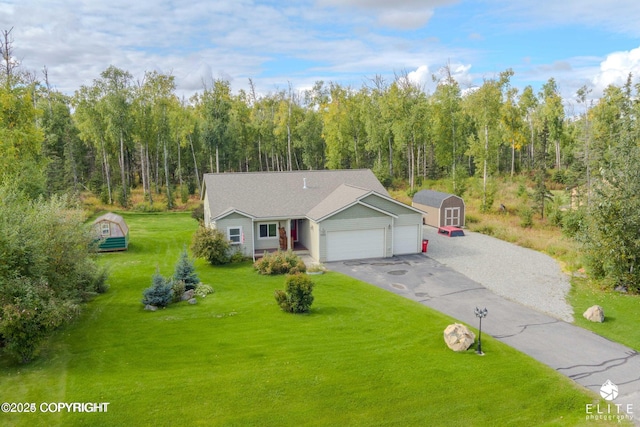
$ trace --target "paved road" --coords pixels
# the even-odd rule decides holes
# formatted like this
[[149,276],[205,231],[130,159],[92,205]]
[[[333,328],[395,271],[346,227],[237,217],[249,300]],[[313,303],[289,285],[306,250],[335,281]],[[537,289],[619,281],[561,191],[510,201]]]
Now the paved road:
[[549,366],[598,394],[602,385],[609,380],[618,386],[619,395],[611,404],[612,410],[616,410],[615,404],[632,404],[635,424],[640,425],[640,356],[638,352],[583,329],[496,295],[478,283],[422,254],[416,254],[383,259],[326,263],[327,268],[356,278],[416,301],[450,316],[476,328],[478,321],[474,313],[475,307],[488,308],[488,316],[483,321],[483,332]]

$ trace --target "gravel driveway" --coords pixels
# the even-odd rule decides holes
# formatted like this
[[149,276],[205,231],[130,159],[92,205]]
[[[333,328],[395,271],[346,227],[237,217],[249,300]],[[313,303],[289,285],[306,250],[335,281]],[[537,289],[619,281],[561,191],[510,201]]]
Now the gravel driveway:
[[466,230],[464,237],[448,237],[437,234],[437,229],[425,225],[423,234],[424,238],[429,240],[427,256],[451,268],[479,283],[496,294],[567,322],[573,322],[573,308],[565,301],[570,288],[569,277],[562,272],[558,264],[553,258],[536,251],[511,244],[492,237]]

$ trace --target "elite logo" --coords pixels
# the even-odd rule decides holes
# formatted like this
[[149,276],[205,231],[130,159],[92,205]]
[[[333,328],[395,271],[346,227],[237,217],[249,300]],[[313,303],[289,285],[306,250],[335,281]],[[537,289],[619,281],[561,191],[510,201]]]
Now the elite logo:
[[605,399],[607,401],[613,401],[618,395],[618,386],[609,380],[607,380],[602,386],[600,389],[600,393],[601,397]]

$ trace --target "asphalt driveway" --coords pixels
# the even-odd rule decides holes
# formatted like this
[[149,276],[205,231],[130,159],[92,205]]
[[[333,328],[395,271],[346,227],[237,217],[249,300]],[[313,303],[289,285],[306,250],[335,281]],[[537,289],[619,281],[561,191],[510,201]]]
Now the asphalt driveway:
[[632,404],[635,423],[640,425],[640,354],[634,350],[606,339],[596,334],[497,295],[476,282],[448,267],[422,254],[416,254],[383,259],[349,261],[326,263],[327,268],[342,273],[416,301],[459,320],[461,322],[477,328],[478,321],[474,313],[475,307],[488,308],[488,315],[483,321],[483,332],[549,366],[598,394],[603,384],[609,380],[618,386],[619,395],[611,404]]

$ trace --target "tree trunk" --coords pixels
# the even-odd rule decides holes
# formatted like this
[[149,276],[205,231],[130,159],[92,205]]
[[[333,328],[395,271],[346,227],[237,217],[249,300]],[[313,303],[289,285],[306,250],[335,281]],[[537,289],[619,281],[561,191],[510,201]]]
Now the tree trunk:
[[219,148],[217,144],[216,145],[215,153],[216,165],[216,173],[219,173]]
[[145,162],[144,147],[142,143],[140,145],[140,149],[141,175],[143,187],[143,195],[146,200],[147,194],[147,180],[145,168]]
[[388,139],[389,155],[389,175],[392,180],[393,178],[393,154],[392,139],[390,135]]
[[120,158],[122,189],[123,203],[126,207],[127,203],[127,186],[125,169],[124,146],[124,142],[123,133],[120,129]]
[[169,175],[168,162],[168,152],[166,139],[164,139],[163,142],[164,166],[165,180],[167,200],[167,205],[168,209],[173,208],[173,203],[170,185]]
[[151,170],[149,152],[149,147],[147,142],[145,142],[145,146],[146,168],[147,184],[149,195],[149,202],[152,207],[153,205],[153,193],[151,187]]
[[487,209],[486,203],[487,201],[487,182],[488,168],[487,170],[488,158],[487,160],[488,154],[488,127],[489,126],[485,125],[485,154],[483,164],[483,204],[482,202],[483,209]]
[[511,178],[513,178],[515,171],[515,144],[512,140],[511,149]]
[[113,202],[111,188],[111,182],[110,171],[107,154],[105,146],[104,141],[101,141],[102,154],[104,171],[106,178],[107,183],[108,201],[110,206]]
[[189,134],[189,139],[192,155],[193,156],[194,166],[195,176],[199,191],[199,194],[202,195],[202,184],[199,175],[197,161],[193,144],[193,139],[191,134]]

